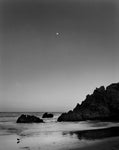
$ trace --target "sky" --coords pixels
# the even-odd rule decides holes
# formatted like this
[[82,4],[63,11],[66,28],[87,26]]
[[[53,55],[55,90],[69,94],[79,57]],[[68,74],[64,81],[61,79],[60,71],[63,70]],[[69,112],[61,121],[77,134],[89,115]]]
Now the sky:
[[91,94],[96,87],[104,86],[108,86],[109,84],[119,82],[119,4],[118,0],[0,0],[0,111],[67,111],[74,108],[77,103],[81,103],[85,98],[87,94]]

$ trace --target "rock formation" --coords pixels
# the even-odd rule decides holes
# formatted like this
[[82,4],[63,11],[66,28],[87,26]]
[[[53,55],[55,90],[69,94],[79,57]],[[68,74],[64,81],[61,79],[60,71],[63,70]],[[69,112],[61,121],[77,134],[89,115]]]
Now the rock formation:
[[94,94],[88,95],[87,95],[85,100],[80,104],[76,104],[78,105],[72,110],[74,111],[69,111],[68,113],[64,113],[59,116],[58,121],[76,121],[93,120],[103,120],[112,121],[119,120],[119,83],[114,83],[110,85],[105,89],[104,86],[99,87],[101,88],[96,88],[93,93]]
[[48,113],[44,113],[42,117],[43,118],[52,118],[53,116],[53,114]]
[[35,116],[27,115],[22,114],[17,120],[16,123],[43,123],[43,120]]

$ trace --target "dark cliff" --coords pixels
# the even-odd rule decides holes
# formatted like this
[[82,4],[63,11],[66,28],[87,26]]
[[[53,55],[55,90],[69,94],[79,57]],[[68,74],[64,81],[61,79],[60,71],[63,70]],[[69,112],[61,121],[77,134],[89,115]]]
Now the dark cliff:
[[114,83],[110,85],[106,88],[106,90],[104,86],[99,87],[101,88],[96,88],[93,93],[94,94],[88,95],[87,95],[85,100],[80,104],[76,104],[78,105],[72,110],[67,113],[60,114],[62,115],[58,118],[58,121],[75,121],[92,120],[108,120],[106,121],[115,120],[119,120],[119,83]]

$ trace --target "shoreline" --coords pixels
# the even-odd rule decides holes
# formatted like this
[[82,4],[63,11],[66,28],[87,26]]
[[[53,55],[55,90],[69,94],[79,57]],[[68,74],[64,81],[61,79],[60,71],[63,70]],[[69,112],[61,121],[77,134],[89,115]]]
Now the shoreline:
[[99,129],[92,129],[88,130],[76,131],[63,132],[64,135],[70,134],[71,135],[75,134],[79,140],[83,140],[81,139],[88,140],[99,140],[103,139],[102,140],[107,138],[118,137],[119,137],[119,126],[115,126],[111,127],[107,127]]
[[[6,134],[4,135],[1,134],[0,139],[0,143],[2,150],[18,150],[22,149],[37,150],[64,150],[119,150],[119,126],[115,124],[114,126],[107,126],[109,127],[100,126],[98,126],[102,128],[96,128],[90,129],[86,128],[86,130],[74,130],[73,132],[73,128],[67,131],[65,130],[68,126],[67,127],[68,124],[65,125],[64,128],[58,124],[46,124],[46,127],[53,127],[53,130],[47,130],[49,131],[44,130],[47,128],[43,128],[43,130],[43,131],[38,133],[39,130],[42,129],[42,126],[35,124],[28,125],[24,124],[20,125],[15,124],[15,126],[8,126],[8,128],[5,128]],[[59,127],[65,131],[59,130],[54,130],[54,129],[56,125],[56,129],[60,129]],[[95,126],[93,127],[97,127],[97,123],[90,126],[89,127]],[[24,127],[28,126],[27,127],[27,128]],[[82,123],[81,126],[82,128]]]
[[[75,134],[79,140],[80,141],[85,140],[87,141],[84,146],[77,145],[76,147],[72,148],[68,149],[70,148],[62,149],[65,150],[119,150],[119,128],[117,125],[116,127],[112,127],[99,129],[88,130],[69,132],[70,136],[71,135]],[[69,133],[64,133],[67,134]]]
[[[118,137],[114,137],[101,140],[102,141],[97,141],[93,143],[91,143],[85,146],[81,147],[79,147],[71,149],[69,150],[119,150],[119,135]],[[66,150],[68,150],[67,148]]]

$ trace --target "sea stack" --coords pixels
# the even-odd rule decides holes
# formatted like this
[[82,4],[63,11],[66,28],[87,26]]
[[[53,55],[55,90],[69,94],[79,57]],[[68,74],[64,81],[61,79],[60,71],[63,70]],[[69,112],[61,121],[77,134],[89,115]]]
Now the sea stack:
[[25,115],[23,114],[17,119],[16,123],[43,123],[43,120],[38,117],[31,115],[33,116],[29,115]]
[[53,114],[49,113],[47,113],[47,112],[43,114],[42,118],[53,118]]
[[62,121],[79,121],[92,120],[115,121],[119,120],[119,83],[114,83],[110,85],[106,87],[106,90],[104,86],[99,87],[101,88],[96,88],[93,93],[94,94],[88,95],[87,95],[85,100],[80,104],[77,104],[77,105],[74,109],[69,111],[69,112],[61,114],[58,119],[57,121],[61,122]]

